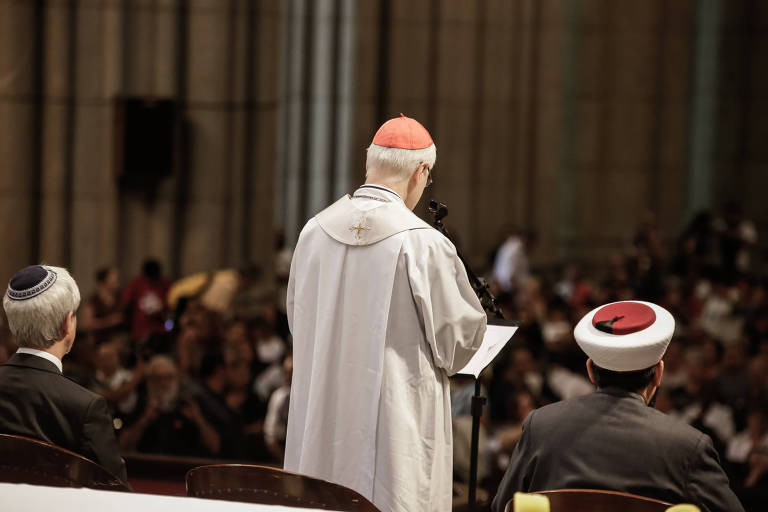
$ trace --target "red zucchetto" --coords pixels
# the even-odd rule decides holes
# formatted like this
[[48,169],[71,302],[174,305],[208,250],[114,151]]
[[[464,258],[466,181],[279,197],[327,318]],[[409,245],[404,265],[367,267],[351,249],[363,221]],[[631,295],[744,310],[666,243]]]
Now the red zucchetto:
[[401,112],[401,117],[388,120],[379,128],[373,139],[373,144],[380,146],[394,148],[413,150],[424,149],[433,145],[434,143],[428,131],[417,120],[404,116]]

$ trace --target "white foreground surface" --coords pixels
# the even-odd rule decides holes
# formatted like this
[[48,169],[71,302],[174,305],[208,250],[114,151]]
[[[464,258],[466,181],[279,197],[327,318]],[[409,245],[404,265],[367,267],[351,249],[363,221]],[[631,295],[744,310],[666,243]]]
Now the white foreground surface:
[[57,512],[84,512],[88,511],[109,512],[165,512],[181,510],[185,512],[210,511],[223,512],[276,512],[297,511],[306,512],[314,509],[262,505],[184,497],[176,497],[94,490],[81,488],[64,488],[0,483],[0,509],[4,512],[49,512],[53,510]]

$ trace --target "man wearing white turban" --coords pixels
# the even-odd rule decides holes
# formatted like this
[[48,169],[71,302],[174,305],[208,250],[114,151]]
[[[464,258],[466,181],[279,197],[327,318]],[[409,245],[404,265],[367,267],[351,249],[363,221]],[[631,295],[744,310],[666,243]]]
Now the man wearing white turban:
[[516,491],[528,492],[557,489],[603,489],[631,493],[675,504],[692,503],[705,512],[738,512],[744,509],[730,487],[710,438],[697,430],[651,407],[665,367],[662,358],[673,335],[675,323],[671,314],[655,304],[636,301],[625,301],[606,305],[589,312],[573,330],[576,341],[588,357],[587,369],[590,380],[599,388],[594,393],[549,405],[531,412],[524,421],[522,434],[492,505],[494,512],[501,512]]

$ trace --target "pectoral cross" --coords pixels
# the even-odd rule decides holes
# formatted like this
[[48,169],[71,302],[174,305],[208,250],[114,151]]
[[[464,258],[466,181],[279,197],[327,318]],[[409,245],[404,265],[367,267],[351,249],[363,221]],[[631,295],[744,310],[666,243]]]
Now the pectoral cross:
[[359,221],[357,226],[353,226],[348,229],[351,231],[355,231],[355,237],[359,240],[361,236],[361,232],[367,230],[371,230],[363,224],[363,220],[362,219]]

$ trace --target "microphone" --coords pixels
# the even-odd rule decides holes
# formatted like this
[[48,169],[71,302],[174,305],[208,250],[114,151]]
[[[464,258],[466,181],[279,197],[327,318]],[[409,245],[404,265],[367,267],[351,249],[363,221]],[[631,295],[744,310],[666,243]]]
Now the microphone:
[[448,213],[448,209],[446,205],[438,202],[434,200],[430,200],[428,210],[433,216],[435,222],[441,221]]

